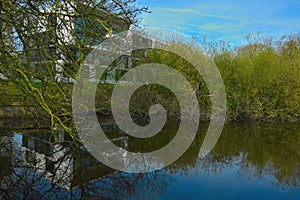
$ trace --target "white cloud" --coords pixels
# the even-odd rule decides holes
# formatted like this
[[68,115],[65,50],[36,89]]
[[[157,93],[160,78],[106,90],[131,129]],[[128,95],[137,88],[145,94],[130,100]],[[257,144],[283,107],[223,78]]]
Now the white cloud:
[[219,15],[211,14],[204,12],[197,11],[192,9],[186,9],[174,8],[160,7],[156,7],[153,9],[160,11],[172,12],[188,14],[199,15],[199,16],[215,18],[228,19],[238,19],[240,18],[230,17],[232,16]]

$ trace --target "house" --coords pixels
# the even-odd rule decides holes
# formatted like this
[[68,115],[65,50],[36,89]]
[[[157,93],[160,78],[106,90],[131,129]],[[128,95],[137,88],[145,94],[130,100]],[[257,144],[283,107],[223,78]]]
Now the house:
[[[146,33],[139,31],[134,30],[130,27],[128,31],[122,33],[122,35],[118,40],[122,41],[119,48],[122,49],[122,53],[119,52],[112,52],[111,48],[109,48],[109,45],[116,45],[110,43],[109,37],[105,42],[98,45],[92,47],[93,51],[89,54],[85,64],[89,65],[89,81],[98,81],[99,77],[95,77],[97,68],[102,68],[105,72],[103,77],[102,75],[100,82],[103,83],[115,84],[127,71],[135,67],[134,65],[135,61],[138,61],[142,58],[147,56],[149,49],[158,48],[167,45],[167,43],[157,38],[150,36]],[[114,59],[113,63],[109,66],[100,65],[96,66],[91,65],[88,63],[100,56],[104,57],[107,56],[114,56],[115,53],[117,54],[122,54],[118,58]],[[100,60],[105,60],[105,58],[100,58]]]
[[108,36],[123,31],[128,30],[131,23],[129,20],[113,13],[109,13],[101,8],[92,7],[84,3],[69,3],[51,7],[37,11],[32,10],[32,13],[26,15],[23,26],[22,36],[25,40],[22,50],[22,54],[24,66],[28,66],[34,77],[32,77],[33,81],[59,81],[70,82],[74,77],[84,56],[88,54],[92,46],[98,44]]
[[[24,40],[17,50],[23,66],[27,68],[26,72],[30,75],[31,80],[36,82],[45,81],[70,82],[74,82],[78,69],[92,50],[96,48],[108,52],[100,42],[119,33],[129,30],[127,40],[133,45],[137,43],[146,45],[154,48],[165,43],[152,37],[147,36],[141,32],[132,31],[132,22],[128,19],[101,9],[89,6],[84,3],[71,3],[44,8],[38,11],[34,10],[30,13],[25,13],[25,19],[22,26],[22,36]],[[125,55],[123,55],[114,62],[114,67],[107,71],[103,82],[108,83],[114,83],[129,69],[133,67],[133,61],[139,58],[133,55],[133,51]],[[16,43],[16,36],[13,40],[11,37],[8,41]],[[4,25],[1,21],[0,27]],[[5,78],[1,74],[0,78]],[[93,76],[92,70],[90,75]],[[2,36],[6,34],[2,33]],[[9,46],[15,46],[11,44]]]

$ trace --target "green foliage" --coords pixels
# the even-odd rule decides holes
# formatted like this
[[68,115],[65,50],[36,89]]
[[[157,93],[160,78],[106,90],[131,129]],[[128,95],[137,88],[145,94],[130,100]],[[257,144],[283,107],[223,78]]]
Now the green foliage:
[[[181,57],[169,51],[160,50],[156,49],[148,49],[146,55],[147,56],[132,55],[135,56],[139,56],[138,61],[134,63],[134,67],[146,63],[157,63],[166,65],[173,68],[185,77],[192,87],[193,89],[193,93],[197,95],[199,101],[199,105],[201,112],[201,116],[205,118],[209,118],[210,106],[210,99],[208,89],[203,79],[197,70],[188,61]],[[171,112],[171,116],[176,117],[175,121],[176,120],[181,117],[179,116],[180,111],[177,100],[175,96],[171,94],[173,92],[167,90],[163,87],[158,87],[156,84],[155,88],[153,85],[152,89],[158,90],[156,93],[152,92],[146,94],[152,94],[151,98],[161,99],[161,103],[167,105],[168,110]],[[192,43],[185,43],[181,41],[174,41],[176,40],[170,42],[169,46],[167,48],[174,50],[182,49],[190,51],[186,54],[189,55],[191,59],[195,60],[195,58],[199,61],[205,61],[206,58],[201,51],[195,47]]]
[[287,41],[278,41],[272,46],[262,43],[249,44],[232,52],[225,51],[217,55],[214,59],[216,64],[221,72],[226,87],[228,107],[228,114],[231,119],[243,119],[247,118],[256,119],[269,119],[292,120],[299,120],[300,112],[300,59],[300,37],[290,36]]
[[[206,48],[214,52],[209,52],[218,68],[222,76],[226,88],[227,104],[227,118],[231,120],[253,119],[256,120],[299,120],[300,116],[300,36],[287,36],[275,41],[270,38],[261,38],[261,41],[257,38],[249,44],[234,50],[230,49],[225,42],[221,42],[221,45],[209,44],[213,46]],[[198,72],[192,65],[182,58],[168,51],[156,50],[148,50],[147,55],[134,64],[139,65],[145,63],[160,63],[172,67],[182,74],[189,81],[197,95],[202,113],[208,120],[210,112],[210,103],[209,92],[204,81]],[[206,59],[202,52],[191,44],[187,44],[181,41],[170,43],[170,48],[181,48],[183,45],[189,49],[188,55],[199,60],[200,63]]]

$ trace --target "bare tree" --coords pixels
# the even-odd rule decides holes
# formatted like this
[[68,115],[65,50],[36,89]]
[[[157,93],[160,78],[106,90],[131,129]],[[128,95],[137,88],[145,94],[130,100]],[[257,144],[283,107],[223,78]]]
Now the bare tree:
[[1,18],[0,27],[1,31],[0,38],[0,69],[1,87],[3,92],[7,97],[7,102],[17,98],[24,106],[28,112],[40,119],[42,118],[51,119],[51,125],[59,124],[70,133],[71,129],[70,123],[72,118],[71,113],[71,99],[72,83],[77,71],[80,67],[93,46],[99,44],[101,41],[117,32],[128,30],[131,25],[137,24],[138,20],[138,14],[147,11],[147,7],[137,7],[134,0],[48,0],[44,1],[18,0],[0,1],[0,14]]

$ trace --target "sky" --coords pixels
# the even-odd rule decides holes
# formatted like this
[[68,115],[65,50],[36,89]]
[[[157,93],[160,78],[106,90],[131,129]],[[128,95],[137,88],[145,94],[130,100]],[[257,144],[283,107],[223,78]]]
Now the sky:
[[300,33],[300,0],[213,0],[138,0],[138,5],[148,6],[151,13],[143,13],[140,17],[142,27],[156,27],[165,28],[178,31],[188,35],[193,35],[199,37],[205,36],[209,39],[218,41],[223,40],[228,41],[235,46],[244,44],[246,40],[245,38],[248,33],[255,34],[259,33],[271,35],[277,37],[288,34],[295,34]]

